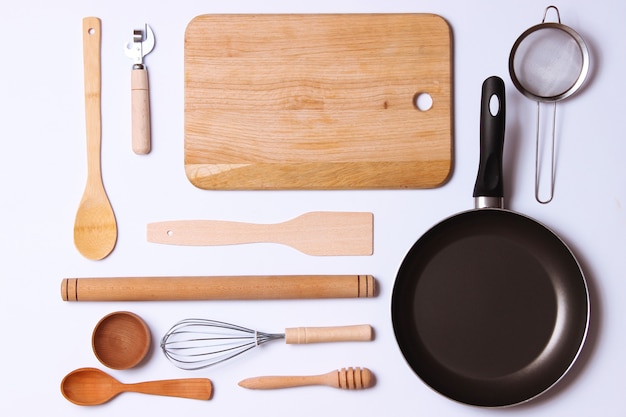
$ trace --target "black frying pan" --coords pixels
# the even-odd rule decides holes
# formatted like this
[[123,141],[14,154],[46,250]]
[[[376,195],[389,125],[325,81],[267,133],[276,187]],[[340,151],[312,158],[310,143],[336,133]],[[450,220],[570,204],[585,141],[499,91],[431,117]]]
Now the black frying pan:
[[[508,406],[532,399],[554,385],[569,369],[582,349],[589,322],[589,300],[586,282],[578,262],[565,244],[548,228],[525,216],[503,209],[502,163],[505,123],[505,92],[503,80],[492,76],[483,83],[481,106],[481,157],[474,194],[477,209],[455,215],[434,226],[413,245],[400,267],[393,290],[391,310],[395,337],[408,364],[424,382],[440,393],[459,402],[486,407]],[[495,99],[500,106],[493,115],[489,104]]]

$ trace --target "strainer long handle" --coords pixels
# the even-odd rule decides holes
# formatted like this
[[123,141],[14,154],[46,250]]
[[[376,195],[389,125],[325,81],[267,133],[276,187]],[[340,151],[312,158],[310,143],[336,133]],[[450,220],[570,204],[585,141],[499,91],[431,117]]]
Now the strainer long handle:
[[287,344],[304,344],[328,342],[367,341],[372,340],[373,332],[370,325],[352,325],[350,326],[324,327],[307,327],[287,328],[285,331],[285,340]]
[[537,116],[536,137],[535,160],[535,195],[536,201],[542,204],[546,204],[552,201],[554,194],[555,182],[556,174],[555,170],[556,150],[555,142],[556,132],[556,102],[552,103],[551,138],[551,142],[549,148],[550,174],[547,195],[542,197],[541,186],[541,175],[540,171],[541,161],[541,154],[540,150],[541,146],[540,121],[541,107],[540,102],[537,102]]

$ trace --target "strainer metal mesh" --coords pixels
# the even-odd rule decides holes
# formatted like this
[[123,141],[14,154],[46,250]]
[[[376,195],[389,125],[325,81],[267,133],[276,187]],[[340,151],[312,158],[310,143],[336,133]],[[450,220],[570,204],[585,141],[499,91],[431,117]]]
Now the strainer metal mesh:
[[512,59],[513,71],[522,88],[533,95],[533,98],[543,101],[552,101],[560,99],[565,94],[576,86],[584,68],[585,61],[583,52],[577,40],[568,32],[551,25],[528,33],[518,44]]

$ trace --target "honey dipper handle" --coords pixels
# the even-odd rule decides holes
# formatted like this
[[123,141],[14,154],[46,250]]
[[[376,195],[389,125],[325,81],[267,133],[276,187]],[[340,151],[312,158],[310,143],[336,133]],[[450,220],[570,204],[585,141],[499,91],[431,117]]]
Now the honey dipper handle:
[[335,327],[307,327],[287,328],[285,331],[285,340],[287,344],[305,344],[327,342],[362,341],[368,341],[372,340],[373,332],[370,325],[362,324],[364,325],[339,326]]
[[315,385],[325,385],[325,379],[321,376],[260,376],[245,379],[239,382],[239,386],[249,389],[259,389],[259,390],[288,388]]

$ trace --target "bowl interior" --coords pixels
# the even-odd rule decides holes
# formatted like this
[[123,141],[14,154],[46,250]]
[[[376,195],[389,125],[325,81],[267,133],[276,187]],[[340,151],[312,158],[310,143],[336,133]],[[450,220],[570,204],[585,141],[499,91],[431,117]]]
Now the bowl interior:
[[115,312],[106,316],[99,321],[94,330],[92,337],[92,345],[94,353],[100,362],[107,367],[114,369],[127,369],[138,365],[145,357],[148,353],[151,341],[151,337],[149,329],[145,322],[136,314],[129,312]]

